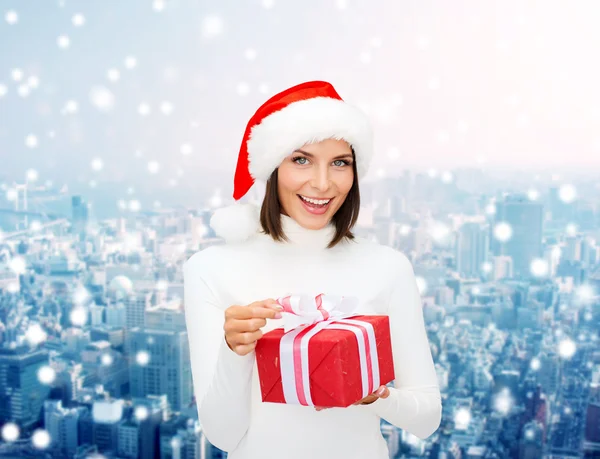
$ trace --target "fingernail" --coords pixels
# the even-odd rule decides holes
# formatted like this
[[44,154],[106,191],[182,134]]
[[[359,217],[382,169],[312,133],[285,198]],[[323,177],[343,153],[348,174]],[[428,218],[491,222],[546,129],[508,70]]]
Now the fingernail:
[[278,312],[274,317],[275,319],[279,319],[282,318],[282,314]]
[[381,387],[377,392],[378,395],[382,395],[383,394],[385,390],[385,386],[383,387]]

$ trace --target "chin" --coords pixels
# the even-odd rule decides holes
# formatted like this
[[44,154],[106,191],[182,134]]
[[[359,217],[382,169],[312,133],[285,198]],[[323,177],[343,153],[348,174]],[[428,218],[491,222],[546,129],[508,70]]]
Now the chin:
[[321,229],[327,226],[330,220],[329,212],[321,215],[317,215],[307,214],[303,207],[297,210],[294,218],[305,228],[314,230]]
[[314,222],[310,221],[305,223],[303,221],[302,225],[306,228],[314,230],[318,230],[323,228],[326,227],[330,220],[326,219],[322,219],[324,220],[318,222]]

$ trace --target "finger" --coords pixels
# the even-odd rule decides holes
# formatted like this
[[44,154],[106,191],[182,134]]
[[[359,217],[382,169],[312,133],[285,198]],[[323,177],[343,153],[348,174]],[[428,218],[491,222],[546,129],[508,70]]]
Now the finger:
[[256,306],[251,308],[251,318],[259,318],[272,319],[281,318],[281,311],[271,307],[263,305],[264,306]]
[[386,398],[390,395],[390,391],[388,387],[386,385],[385,388],[383,392],[379,397],[384,399]]
[[371,394],[358,402],[358,404],[363,405],[372,403],[377,400],[378,396],[375,394]]
[[278,310],[282,310],[283,308],[283,306],[276,300],[272,298],[268,298],[270,299],[264,300],[265,304],[269,307],[272,307]]
[[272,298],[268,298],[268,299],[257,301],[250,304],[249,307],[265,307],[272,308],[278,310],[282,310],[283,308],[276,300]]
[[386,385],[381,385],[378,389],[374,394],[375,396],[383,398],[387,397],[389,395],[389,391]]
[[384,385],[380,385],[375,391],[370,394],[372,396],[378,396],[380,392],[386,386]]
[[226,319],[236,319],[241,320],[255,318],[274,318],[281,311],[274,307],[266,304],[257,304],[253,303],[252,305],[235,307],[228,308],[228,315],[226,312]]
[[242,333],[232,334],[230,340],[236,345],[248,345],[253,343],[259,339],[263,336],[262,330],[258,330],[254,332],[248,332]]
[[243,356],[248,354],[254,350],[256,346],[256,340],[255,342],[250,344],[244,345],[237,345],[233,346],[235,352],[240,355]]
[[226,322],[224,327],[227,332],[232,333],[253,332],[265,326],[267,322],[267,320],[263,318],[254,318],[250,319],[246,319],[242,320],[236,319],[231,319]]

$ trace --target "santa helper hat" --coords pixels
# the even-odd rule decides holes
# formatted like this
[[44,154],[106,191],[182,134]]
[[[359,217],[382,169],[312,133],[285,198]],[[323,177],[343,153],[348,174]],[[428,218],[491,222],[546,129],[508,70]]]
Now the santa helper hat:
[[328,138],[343,139],[351,145],[355,152],[358,179],[366,175],[373,155],[373,135],[370,121],[360,109],[345,103],[330,83],[323,81],[310,81],[289,88],[273,96],[260,107],[248,122],[240,148],[234,179],[233,204],[216,210],[210,220],[210,225],[217,235],[229,242],[241,242],[260,230],[260,209],[256,204],[239,202],[257,180],[267,181],[271,174],[287,156],[308,143],[317,143]]

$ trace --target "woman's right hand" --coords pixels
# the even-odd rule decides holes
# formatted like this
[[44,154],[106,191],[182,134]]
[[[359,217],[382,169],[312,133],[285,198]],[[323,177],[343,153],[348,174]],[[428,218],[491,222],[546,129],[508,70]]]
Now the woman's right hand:
[[235,305],[231,306],[225,310],[225,319],[224,328],[226,341],[230,349],[240,356],[243,356],[251,352],[256,346],[257,341],[261,338],[263,334],[260,328],[266,325],[266,319],[276,319],[281,318],[281,312],[284,308],[275,300],[270,298],[268,299],[254,302],[246,306]]

